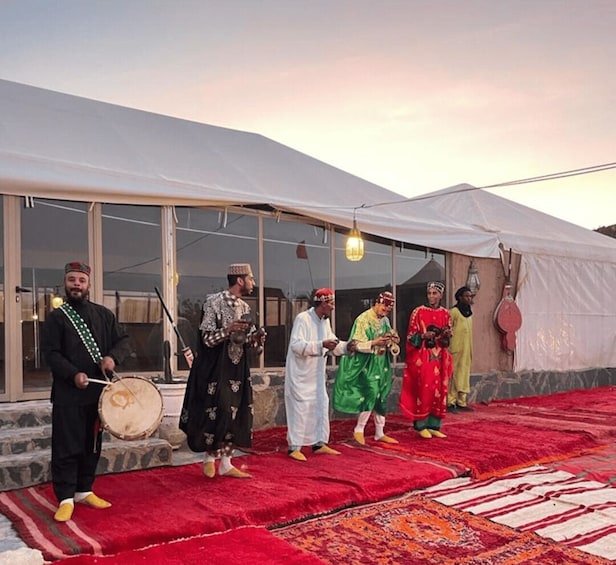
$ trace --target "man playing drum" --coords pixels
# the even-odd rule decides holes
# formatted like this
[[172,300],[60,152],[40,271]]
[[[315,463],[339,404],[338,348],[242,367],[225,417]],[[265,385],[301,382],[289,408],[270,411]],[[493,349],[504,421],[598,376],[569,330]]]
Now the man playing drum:
[[95,495],[92,490],[95,474],[101,451],[102,433],[98,411],[99,397],[103,389],[99,384],[90,384],[88,378],[100,379],[108,372],[113,372],[117,363],[122,362],[129,352],[128,337],[120,328],[113,313],[105,307],[89,301],[90,277],[91,269],[86,263],[72,262],[65,266],[64,286],[67,300],[61,307],[51,312],[42,327],[41,346],[46,361],[52,372],[53,381],[51,394],[52,408],[52,447],[51,470],[54,493],[58,500],[59,506],[54,516],[56,521],[65,522],[71,519],[75,501],[96,508],[108,508],[111,504]]

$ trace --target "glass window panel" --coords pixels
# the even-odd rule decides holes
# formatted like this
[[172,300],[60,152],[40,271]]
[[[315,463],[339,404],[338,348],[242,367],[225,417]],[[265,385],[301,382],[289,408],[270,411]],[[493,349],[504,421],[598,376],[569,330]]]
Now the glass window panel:
[[[251,296],[244,298],[251,308],[258,324],[258,288],[261,283],[258,271],[258,221],[256,216],[207,209],[178,207],[176,211],[177,218],[176,231],[176,246],[178,276],[177,295],[179,316],[176,324],[186,344],[197,350],[199,326],[202,306],[206,296],[228,288],[227,275],[227,266],[232,263],[250,263],[256,280],[256,285]],[[256,357],[251,360],[252,366],[258,366],[260,360]],[[180,369],[188,369],[181,358]]]
[[5,358],[5,317],[4,282],[4,266],[3,245],[4,241],[3,206],[3,197],[0,197],[0,394],[6,393]]
[[163,344],[156,340],[157,330],[161,327],[162,310],[154,288],[161,286],[162,263],[161,258],[161,229],[160,222],[161,212],[159,207],[104,204],[102,215],[103,249],[103,277],[104,305],[114,312],[118,321],[130,335],[131,355],[117,370],[124,372],[138,372],[161,371],[163,367]]
[[284,366],[289,338],[293,321],[296,315],[309,307],[309,300],[314,289],[331,285],[329,232],[326,228],[293,221],[278,221],[266,217],[263,221],[263,244],[265,311],[266,328],[268,335],[264,353],[265,366],[272,367]]
[[[383,243],[368,239],[364,235],[365,255],[361,261],[353,262],[346,259],[345,253],[346,233],[336,233],[336,249],[335,253],[336,269],[336,307],[334,312],[336,333],[340,339],[347,339],[355,318],[373,304],[376,297],[383,290],[392,290],[392,247],[390,243]],[[391,323],[394,324],[393,311]]]
[[21,234],[22,246],[21,255],[22,273],[21,286],[28,291],[20,293],[22,309],[22,339],[24,391],[42,390],[51,386],[50,372],[40,352],[40,331],[52,306],[52,298],[56,295],[64,295],[64,265],[72,260],[88,261],[87,203],[76,202],[35,199],[34,207],[21,209]]

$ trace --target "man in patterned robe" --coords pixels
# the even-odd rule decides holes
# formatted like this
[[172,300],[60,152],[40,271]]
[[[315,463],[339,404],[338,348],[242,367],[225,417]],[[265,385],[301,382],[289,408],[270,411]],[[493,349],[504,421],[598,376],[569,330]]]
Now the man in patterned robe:
[[227,272],[229,289],[208,296],[203,306],[201,323],[199,328],[201,336],[200,350],[190,371],[179,426],[187,435],[188,447],[195,452],[205,452],[203,472],[206,477],[212,478],[216,475],[215,460],[220,456],[219,475],[236,478],[250,478],[250,474],[243,472],[232,465],[232,456],[235,447],[251,447],[253,420],[253,395],[249,364],[250,352],[261,353],[265,335],[259,332],[250,318],[250,306],[241,298],[252,293],[255,285],[255,280],[249,264],[231,264]]

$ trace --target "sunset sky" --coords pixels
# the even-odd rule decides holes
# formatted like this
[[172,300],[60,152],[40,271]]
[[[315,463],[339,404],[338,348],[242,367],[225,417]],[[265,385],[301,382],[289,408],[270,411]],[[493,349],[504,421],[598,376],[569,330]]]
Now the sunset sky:
[[[163,114],[260,134],[408,197],[466,182],[478,186],[616,162],[616,0],[11,0],[0,0],[0,78]],[[591,229],[616,223],[616,168],[607,171],[559,180],[493,189],[494,193]]]

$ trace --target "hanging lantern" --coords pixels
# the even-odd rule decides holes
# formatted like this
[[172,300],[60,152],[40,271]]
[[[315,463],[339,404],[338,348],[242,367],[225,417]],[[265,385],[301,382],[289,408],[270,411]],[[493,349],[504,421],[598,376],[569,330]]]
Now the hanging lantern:
[[58,287],[55,287],[55,292],[52,294],[50,302],[53,309],[56,309],[63,305],[64,301],[62,297],[62,296],[59,295],[59,291]]
[[470,290],[473,295],[476,295],[480,288],[480,281],[477,269],[473,259],[471,259],[469,267],[467,276],[466,285]]
[[355,216],[353,219],[353,226],[347,238],[345,252],[346,258],[350,261],[360,261],[364,255],[364,242],[358,229],[357,228]]

